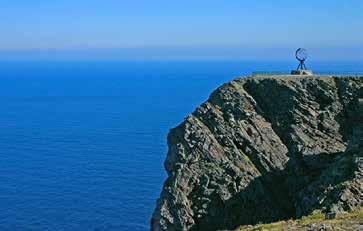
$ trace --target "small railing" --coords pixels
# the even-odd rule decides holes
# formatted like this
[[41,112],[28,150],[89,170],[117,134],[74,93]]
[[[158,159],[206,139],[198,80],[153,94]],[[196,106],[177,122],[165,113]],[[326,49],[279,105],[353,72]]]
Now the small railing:
[[252,77],[259,76],[266,76],[281,75],[286,75],[290,74],[290,72],[280,71],[256,71],[252,72]]

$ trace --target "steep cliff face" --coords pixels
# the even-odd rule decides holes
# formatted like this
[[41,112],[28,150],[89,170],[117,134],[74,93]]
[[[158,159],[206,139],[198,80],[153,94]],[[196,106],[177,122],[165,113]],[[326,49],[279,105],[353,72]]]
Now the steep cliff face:
[[344,78],[322,77],[276,77],[239,78],[224,85],[211,94],[209,100],[200,106],[177,127],[171,130],[168,136],[169,150],[165,162],[165,166],[168,176],[163,188],[151,221],[151,230],[206,230],[233,229],[239,225],[273,221],[305,215],[315,210],[327,211],[331,210],[338,211],[350,210],[363,205],[362,170],[358,160],[363,156],[362,138],[363,114],[363,103],[358,100],[363,97],[363,78],[351,77]]

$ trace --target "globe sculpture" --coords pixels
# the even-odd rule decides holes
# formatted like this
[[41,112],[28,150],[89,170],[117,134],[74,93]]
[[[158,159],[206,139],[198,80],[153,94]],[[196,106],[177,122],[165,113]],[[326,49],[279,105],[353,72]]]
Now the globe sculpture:
[[296,59],[300,61],[298,68],[297,67],[298,72],[300,70],[307,70],[305,65],[305,61],[308,57],[308,53],[306,49],[302,48],[300,48],[296,50],[295,55]]
[[305,62],[308,57],[308,53],[306,49],[302,48],[300,48],[296,50],[295,55],[296,59],[299,61],[299,65],[296,70],[292,70],[291,73],[293,75],[306,75],[313,76],[313,72],[311,70],[307,70],[306,65],[305,67]]

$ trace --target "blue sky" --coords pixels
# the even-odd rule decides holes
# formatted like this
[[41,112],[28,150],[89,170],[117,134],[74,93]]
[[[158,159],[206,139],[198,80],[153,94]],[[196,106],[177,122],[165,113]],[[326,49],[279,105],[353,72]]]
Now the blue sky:
[[64,51],[94,50],[104,49],[108,51],[118,49],[135,49],[142,55],[141,49],[146,49],[146,53],[154,51],[184,52],[195,51],[205,55],[212,54],[216,56],[232,51],[237,52],[236,57],[243,57],[248,55],[261,58],[265,54],[261,49],[273,49],[277,56],[283,57],[286,51],[298,47],[306,47],[311,50],[315,50],[320,56],[324,57],[322,50],[330,52],[329,57],[353,57],[353,59],[362,59],[363,43],[363,0],[307,0],[301,1],[295,0],[230,0],[226,1],[184,0],[177,1],[157,0],[140,0],[128,1],[118,0],[90,1],[80,0],[75,1],[65,0],[59,1],[31,0],[14,0],[10,1],[0,1],[0,50],[3,56],[10,51],[47,51],[51,50]]

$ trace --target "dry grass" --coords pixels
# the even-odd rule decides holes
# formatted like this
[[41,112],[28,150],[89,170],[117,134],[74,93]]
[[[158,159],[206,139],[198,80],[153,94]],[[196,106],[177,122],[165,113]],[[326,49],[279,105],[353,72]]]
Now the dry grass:
[[313,214],[302,218],[297,220],[293,220],[283,221],[267,224],[260,224],[253,226],[242,226],[237,229],[237,231],[267,231],[271,230],[276,231],[285,231],[297,230],[295,231],[306,230],[346,230],[363,231],[363,207],[353,212],[349,213],[340,214],[334,219],[330,220],[326,220],[323,214],[319,213]]

